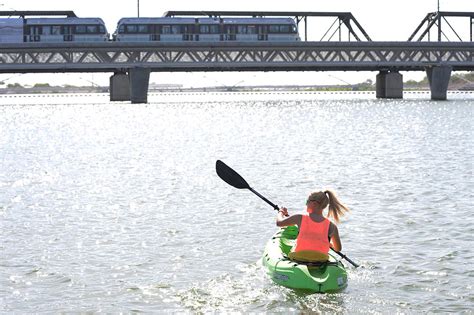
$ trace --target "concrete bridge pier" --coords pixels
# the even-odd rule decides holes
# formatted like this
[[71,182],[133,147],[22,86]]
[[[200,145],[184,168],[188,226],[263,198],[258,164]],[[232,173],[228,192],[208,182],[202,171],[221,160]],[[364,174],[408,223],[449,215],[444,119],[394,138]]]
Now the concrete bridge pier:
[[426,68],[427,77],[430,85],[431,95],[431,100],[447,100],[447,91],[449,83],[452,67],[448,66],[434,66],[432,67]]
[[376,77],[376,98],[403,98],[403,77],[400,73],[396,72],[381,71]]
[[131,103],[147,103],[147,96],[149,84],[150,70],[149,68],[142,68],[138,67],[129,69],[130,93],[130,97]]
[[118,72],[110,77],[110,83],[109,87],[110,95],[110,101],[130,101],[130,86],[128,74],[120,72]]

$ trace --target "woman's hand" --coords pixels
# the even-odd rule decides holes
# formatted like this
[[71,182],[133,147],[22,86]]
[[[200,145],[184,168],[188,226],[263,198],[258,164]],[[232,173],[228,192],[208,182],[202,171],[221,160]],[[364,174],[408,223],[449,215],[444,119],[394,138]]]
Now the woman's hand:
[[284,207],[281,207],[279,211],[279,214],[281,214],[285,217],[288,217],[289,216],[288,211],[288,209]]
[[276,223],[277,226],[280,227],[295,225],[301,226],[302,215],[300,214],[295,214],[290,216],[288,212],[288,209],[284,207],[281,207],[278,212]]

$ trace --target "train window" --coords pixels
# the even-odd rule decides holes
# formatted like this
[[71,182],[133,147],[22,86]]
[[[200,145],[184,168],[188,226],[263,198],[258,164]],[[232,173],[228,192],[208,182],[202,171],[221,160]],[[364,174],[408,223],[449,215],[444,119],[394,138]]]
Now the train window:
[[296,32],[296,28],[295,26],[287,25],[270,25],[268,28],[268,33],[294,33]]
[[249,25],[247,31],[248,34],[255,34],[257,33],[256,28],[256,26],[254,25]]
[[171,28],[171,33],[174,34],[179,34],[180,32],[180,26],[178,25],[172,25]]
[[268,33],[281,33],[281,26],[284,26],[282,25],[270,25],[268,28]]
[[51,35],[60,35],[61,33],[61,26],[51,26]]
[[104,34],[106,33],[105,28],[103,25],[99,25],[99,33]]
[[61,28],[61,34],[66,35],[71,35],[73,32],[73,26],[71,25],[63,25]]
[[199,33],[204,34],[219,34],[219,26],[217,25],[207,25],[203,24],[205,25],[199,25]]
[[220,33],[219,28],[219,26],[217,25],[210,25],[209,28],[210,33],[213,34],[218,34]]
[[192,31],[192,27],[189,25],[183,25],[182,28],[182,33],[184,34],[188,34],[193,33]]
[[125,31],[125,25],[121,24],[123,25],[120,25],[118,32],[119,34],[123,34]]
[[171,26],[169,25],[163,25],[162,28],[162,34],[171,34]]
[[86,26],[84,25],[76,25],[75,28],[75,33],[78,34],[85,34],[86,32]]
[[44,26],[42,27],[43,29],[43,35],[50,35],[51,33],[50,29],[52,28],[49,26]]
[[137,33],[137,25],[126,25],[126,33]]
[[44,34],[42,32],[42,26],[30,26],[28,30],[28,34],[33,35],[40,35]]
[[226,34],[236,34],[237,28],[237,26],[233,25],[225,25],[224,32]]
[[148,33],[148,25],[138,25],[138,33]]
[[240,34],[247,34],[248,30],[248,27],[245,25],[238,25],[237,29],[237,33]]
[[87,25],[86,27],[88,35],[89,34],[93,34],[97,33],[97,29],[98,29],[96,25]]
[[290,33],[290,26],[288,25],[280,25],[280,33]]
[[210,33],[210,29],[209,25],[200,25],[199,28],[199,32],[202,34],[206,34]]
[[297,33],[297,27],[294,25],[292,25],[292,33]]

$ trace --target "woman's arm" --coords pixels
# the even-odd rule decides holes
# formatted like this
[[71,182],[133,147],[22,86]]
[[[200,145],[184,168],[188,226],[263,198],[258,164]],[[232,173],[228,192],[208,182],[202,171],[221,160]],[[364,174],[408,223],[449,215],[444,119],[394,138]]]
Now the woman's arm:
[[297,214],[290,216],[289,216],[287,208],[283,207],[279,210],[277,217],[276,224],[278,227],[282,227],[294,225],[298,225],[298,227],[301,223],[301,214]]
[[332,223],[331,224],[332,232],[330,236],[330,240],[331,246],[335,251],[340,251],[342,250],[342,246],[340,238],[338,233],[338,229],[336,225]]

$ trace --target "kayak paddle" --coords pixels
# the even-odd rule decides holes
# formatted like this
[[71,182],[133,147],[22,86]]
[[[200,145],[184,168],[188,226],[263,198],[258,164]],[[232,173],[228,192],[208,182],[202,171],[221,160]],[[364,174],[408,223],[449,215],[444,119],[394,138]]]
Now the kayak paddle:
[[239,174],[220,160],[216,160],[216,171],[218,176],[227,183],[232,186],[239,189],[248,189],[266,202],[271,206],[277,211],[279,210],[279,207],[267,199],[252,188],[249,185]]
[[[279,211],[279,207],[270,201],[252,188],[248,184],[243,177],[223,162],[220,160],[216,160],[216,171],[218,176],[224,181],[228,184],[236,188],[241,189],[248,189],[267,203],[272,206],[274,210]],[[359,265],[355,263],[344,254],[331,248],[334,252],[357,268]]]

